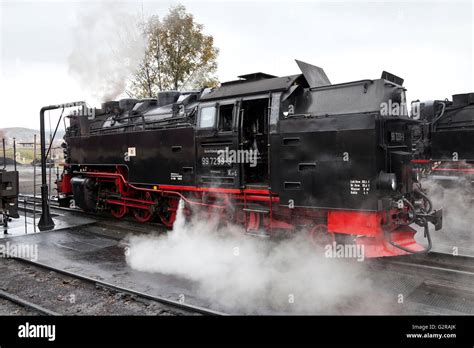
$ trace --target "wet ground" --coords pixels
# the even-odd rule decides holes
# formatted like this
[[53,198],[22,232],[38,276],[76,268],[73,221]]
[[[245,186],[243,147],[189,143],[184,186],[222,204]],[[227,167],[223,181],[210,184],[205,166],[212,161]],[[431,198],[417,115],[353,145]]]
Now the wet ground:
[[94,228],[90,228],[92,232],[77,229],[37,233],[3,239],[12,247],[13,243],[32,246],[37,248],[37,261],[51,266],[86,275],[99,280],[103,280],[111,283],[156,295],[163,296],[175,300],[180,300],[180,295],[185,294],[185,298],[192,301],[194,292],[191,284],[185,280],[170,276],[166,276],[137,272],[129,268],[125,262],[125,245],[120,240],[114,239],[94,233]]
[[[29,234],[39,232],[39,228],[37,226],[41,214],[38,211],[34,216],[32,212],[25,215],[20,206],[20,218],[16,219],[12,219],[8,223],[7,233],[5,233],[5,228],[0,224],[0,239],[15,236],[20,236]],[[61,212],[52,212],[51,215],[53,217],[55,224],[55,230],[59,230],[74,227],[91,224],[95,222],[95,220],[87,217],[73,214],[65,214]]]
[[[370,287],[354,288],[350,296],[344,296],[335,304],[324,306],[324,298],[322,298],[317,312],[302,311],[300,306],[294,306],[284,298],[276,307],[275,302],[260,302],[258,307],[249,309],[244,303],[243,298],[241,307],[233,301],[231,305],[223,298],[210,298],[201,292],[200,283],[172,275],[142,272],[130,268],[126,261],[127,244],[122,239],[110,238],[105,228],[91,225],[71,229],[31,234],[4,239],[3,243],[8,242],[11,249],[13,245],[26,245],[37,246],[37,254],[28,256],[35,258],[42,263],[69,271],[75,272],[120,286],[175,300],[183,300],[187,303],[231,314],[407,314],[473,314],[474,308],[472,301],[463,303],[464,299],[459,299],[441,294],[437,297],[433,297],[433,290],[427,285],[438,281],[430,276],[417,272],[402,272],[396,268],[381,268],[377,266],[375,272],[370,262],[361,264],[352,269],[362,281],[370,280]],[[85,314],[84,308],[75,314]],[[106,309],[101,314],[111,314]],[[353,282],[348,282],[347,286],[354,286]],[[47,277],[39,281],[50,281]],[[34,283],[29,285],[34,289]]]

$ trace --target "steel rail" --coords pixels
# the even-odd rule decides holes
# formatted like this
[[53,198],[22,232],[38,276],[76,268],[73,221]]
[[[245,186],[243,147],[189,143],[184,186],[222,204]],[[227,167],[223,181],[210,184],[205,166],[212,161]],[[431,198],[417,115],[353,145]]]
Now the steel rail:
[[73,272],[47,265],[43,263],[22,258],[11,256],[4,252],[4,254],[7,258],[42,268],[75,278],[119,292],[137,296],[143,298],[189,312],[203,314],[203,315],[220,316],[226,315],[226,313],[219,312],[201,307],[172,300],[163,297],[151,295],[143,292],[115,285],[111,283],[99,280]]
[[[431,252],[421,257],[415,257],[400,259],[401,258],[393,259],[378,259],[379,265],[388,265],[403,266],[421,269],[424,269],[437,272],[441,272],[455,274],[463,276],[474,277],[474,257],[464,256],[454,256],[454,255],[437,252]],[[467,265],[470,261],[471,265]]]
[[29,308],[36,311],[46,315],[53,316],[59,316],[60,314],[56,312],[26,300],[18,296],[5,291],[0,289],[0,298],[2,298],[26,308]]

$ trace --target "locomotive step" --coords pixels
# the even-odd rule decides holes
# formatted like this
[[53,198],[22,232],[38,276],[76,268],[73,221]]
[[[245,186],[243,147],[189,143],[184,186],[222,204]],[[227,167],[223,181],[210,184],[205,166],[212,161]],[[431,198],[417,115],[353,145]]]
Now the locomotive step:
[[264,183],[260,183],[262,184],[247,184],[245,187],[245,188],[250,189],[258,189],[267,190],[269,189],[269,185]]
[[262,230],[251,230],[249,231],[248,231],[244,234],[247,236],[262,238],[268,238],[271,236],[268,233]]
[[248,212],[254,212],[258,213],[267,214],[271,211],[270,210],[266,208],[258,206],[254,207],[251,206],[247,208],[243,208],[243,211]]

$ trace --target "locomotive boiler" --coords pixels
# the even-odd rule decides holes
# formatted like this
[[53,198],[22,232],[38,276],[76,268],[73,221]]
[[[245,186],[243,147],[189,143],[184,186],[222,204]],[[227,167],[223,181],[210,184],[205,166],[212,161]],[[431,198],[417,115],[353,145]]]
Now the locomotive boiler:
[[[129,214],[142,223],[156,218],[171,229],[175,220],[179,201],[184,202],[186,214],[214,215],[223,221],[244,225],[246,233],[267,236],[308,232],[315,242],[352,244],[363,246],[366,257],[391,256],[428,251],[431,246],[428,224],[434,224],[437,231],[442,226],[442,210],[434,210],[428,198],[418,187],[412,172],[412,125],[417,122],[406,116],[404,80],[385,72],[380,79],[331,84],[324,71],[318,67],[297,60],[301,73],[282,77],[261,73],[241,75],[238,80],[223,83],[217,88],[182,92],[170,91],[159,92],[157,98],[108,101],[88,115],[82,113],[70,115],[64,144],[65,156],[64,171],[58,183],[59,199],[62,205],[74,205],[88,211],[108,211],[119,219]],[[428,240],[428,247],[417,244],[411,224],[421,225]],[[400,115],[383,115],[381,105],[398,103],[405,113]]]

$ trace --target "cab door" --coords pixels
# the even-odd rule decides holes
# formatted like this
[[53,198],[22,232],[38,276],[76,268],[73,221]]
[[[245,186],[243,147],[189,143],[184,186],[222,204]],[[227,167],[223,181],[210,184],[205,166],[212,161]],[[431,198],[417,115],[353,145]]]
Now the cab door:
[[240,173],[239,164],[237,160],[238,140],[237,109],[237,105],[235,100],[219,101],[219,102],[200,104],[198,111],[198,116],[196,125],[197,181],[197,185],[203,187],[213,187],[236,188],[240,188],[240,181],[239,177]]

